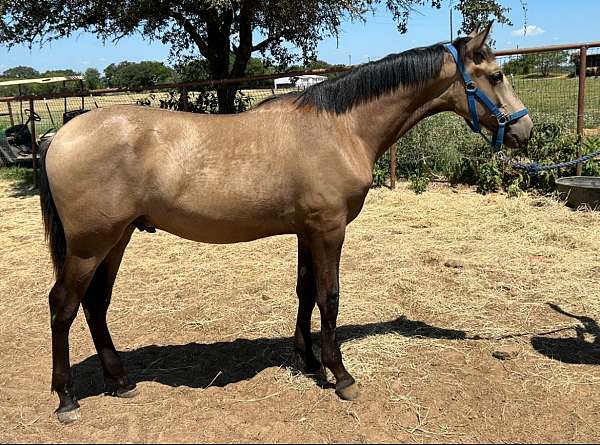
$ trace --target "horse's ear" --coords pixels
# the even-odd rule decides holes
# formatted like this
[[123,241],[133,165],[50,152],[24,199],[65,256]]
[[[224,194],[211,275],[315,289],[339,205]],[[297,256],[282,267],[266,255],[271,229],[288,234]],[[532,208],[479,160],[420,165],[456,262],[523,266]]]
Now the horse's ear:
[[471,39],[475,38],[480,31],[479,25],[467,36]]
[[467,44],[467,48],[468,52],[472,53],[482,48],[485,44],[490,34],[493,25],[493,21],[492,21],[482,30],[477,29],[468,36],[471,38]]

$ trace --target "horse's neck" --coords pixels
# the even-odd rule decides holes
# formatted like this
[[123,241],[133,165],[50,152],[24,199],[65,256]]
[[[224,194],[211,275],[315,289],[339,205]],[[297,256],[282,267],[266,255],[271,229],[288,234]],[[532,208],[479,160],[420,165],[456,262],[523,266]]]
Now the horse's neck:
[[426,87],[418,89],[417,87],[400,88],[395,92],[358,106],[351,111],[356,133],[363,142],[373,163],[395,142],[421,120],[429,116],[449,109],[449,105],[443,97],[452,82],[448,76],[442,76],[438,79],[433,80]]

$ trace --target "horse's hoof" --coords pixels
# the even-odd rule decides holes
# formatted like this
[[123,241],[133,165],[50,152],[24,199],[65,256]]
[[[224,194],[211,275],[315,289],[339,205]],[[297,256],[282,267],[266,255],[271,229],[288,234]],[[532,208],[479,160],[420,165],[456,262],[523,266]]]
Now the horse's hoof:
[[336,393],[341,399],[349,401],[353,401],[358,399],[360,393],[357,383],[352,383],[344,388],[339,388],[339,385],[336,385]]
[[116,397],[123,398],[132,398],[138,395],[138,389],[135,385],[131,388],[123,389],[117,389],[115,393],[114,393]]
[[81,419],[80,407],[78,407],[68,411],[57,411],[56,414],[58,418],[59,422],[65,425],[70,424],[77,421]]

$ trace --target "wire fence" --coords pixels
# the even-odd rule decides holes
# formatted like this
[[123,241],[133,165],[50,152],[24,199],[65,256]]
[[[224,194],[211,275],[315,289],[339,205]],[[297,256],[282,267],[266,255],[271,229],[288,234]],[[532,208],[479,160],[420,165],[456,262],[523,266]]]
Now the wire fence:
[[[123,92],[111,94],[95,95],[93,94],[81,97],[56,98],[33,100],[34,109],[41,119],[36,125],[37,135],[49,131],[57,131],[64,123],[65,114],[81,110],[88,110],[116,105],[142,105],[158,107],[170,100],[172,94],[179,95],[180,91],[176,89],[171,90],[148,92]],[[0,133],[4,132],[8,127],[26,123],[28,119],[29,101],[13,101],[9,102],[0,102]],[[265,99],[275,95],[284,94],[294,89],[243,89],[238,91],[238,95],[247,99],[247,109],[251,108]],[[189,102],[193,103],[202,93],[193,91],[187,93]]]
[[[516,94],[529,109],[535,117],[543,120],[547,119],[560,120],[566,130],[576,131],[578,102],[579,76],[579,50],[561,50],[563,51],[544,52],[525,55],[516,55],[497,57],[498,62],[510,78]],[[594,129],[600,127],[600,68],[588,67],[585,89],[585,128]],[[587,57],[590,64],[600,62],[600,48],[589,48]]]
[[[40,118],[34,123],[36,140],[51,136],[71,118],[84,111],[117,105],[141,105],[162,108],[178,108],[177,103],[184,93],[190,112],[198,109],[197,104],[202,104],[206,112],[215,112],[219,109],[215,90],[196,91],[178,88],[169,88],[142,92],[123,92],[103,94],[93,93],[78,97],[40,98],[32,100],[0,100],[0,166],[18,162],[31,162],[31,136],[32,132],[30,112],[31,107]],[[275,95],[280,95],[298,90],[298,88],[239,88],[236,94],[236,101],[243,104],[243,109],[250,109],[262,101]],[[20,137],[16,138],[14,129]]]

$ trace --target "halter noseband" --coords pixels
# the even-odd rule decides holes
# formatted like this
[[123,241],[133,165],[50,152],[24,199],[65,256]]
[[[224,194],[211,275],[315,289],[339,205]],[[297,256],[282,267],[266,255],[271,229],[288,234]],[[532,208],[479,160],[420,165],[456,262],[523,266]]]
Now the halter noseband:
[[[471,117],[471,122],[467,121],[473,132],[481,134],[484,139],[490,144],[495,151],[499,151],[503,145],[506,127],[512,123],[529,114],[526,108],[511,114],[504,113],[479,89],[466,71],[462,60],[459,55],[458,50],[452,44],[448,44],[446,47],[455,60],[457,67],[463,78]],[[482,132],[477,109],[476,100],[482,103],[498,121],[498,130],[494,141],[493,142],[485,136]]]

